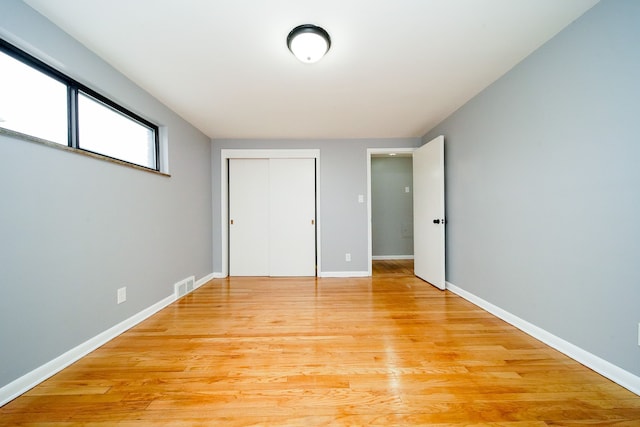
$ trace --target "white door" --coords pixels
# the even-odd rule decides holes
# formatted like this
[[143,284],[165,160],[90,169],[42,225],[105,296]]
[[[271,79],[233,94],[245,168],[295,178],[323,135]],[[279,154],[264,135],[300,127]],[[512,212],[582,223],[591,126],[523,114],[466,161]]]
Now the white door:
[[445,289],[445,241],[444,190],[444,136],[439,136],[413,152],[414,218],[414,269],[415,275],[440,289]]
[[231,276],[269,276],[269,163],[268,159],[229,159],[229,270]]
[[229,159],[229,273],[233,276],[315,276],[316,253],[315,184],[315,159]]
[[270,259],[269,265],[271,276],[316,276],[315,231],[315,159],[270,159],[270,247],[269,251]]

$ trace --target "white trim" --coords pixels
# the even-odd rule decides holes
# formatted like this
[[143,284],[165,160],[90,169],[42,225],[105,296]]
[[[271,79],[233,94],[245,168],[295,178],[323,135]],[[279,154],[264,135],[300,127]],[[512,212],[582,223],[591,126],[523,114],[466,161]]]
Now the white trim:
[[410,260],[414,259],[414,255],[380,255],[376,256],[372,256],[372,260]]
[[[4,405],[62,370],[106,343],[155,314],[177,300],[174,294],[173,294],[132,316],[81,344],[73,348],[52,360],[22,376],[0,388],[0,408]],[[213,274],[209,274],[196,282],[195,288],[209,281]]]
[[8,384],[0,389],[0,407],[34,387],[78,360],[149,317],[169,305],[175,301],[175,295],[170,295],[157,303],[127,319],[81,344]]
[[221,248],[222,268],[221,277],[228,277],[228,271],[229,257],[228,250],[229,246],[228,225],[228,159],[237,158],[263,158],[267,159],[288,158],[312,158],[316,159],[316,245],[317,267],[319,272],[321,268],[321,227],[320,190],[321,186],[320,177],[320,149],[221,149],[221,173],[220,177],[221,195]]
[[373,154],[405,153],[413,153],[416,148],[409,148],[405,147],[403,148],[371,148],[367,149],[367,204],[368,226],[368,276],[372,276],[372,217],[371,194],[371,159]]
[[449,282],[446,282],[446,289],[505,321],[526,333],[568,356],[573,359],[636,394],[640,396],[640,377],[633,374],[573,344],[558,337],[543,329],[520,318],[490,303],[475,295],[456,286]]
[[254,159],[259,159],[266,158],[270,159],[307,158],[318,158],[320,154],[320,149],[221,149],[221,157],[226,159],[231,158]]
[[319,272],[317,277],[326,278],[341,278],[362,277],[370,277],[371,273],[367,271],[339,271],[337,272]]
[[228,277],[221,272],[215,272],[211,274],[211,279],[208,280],[215,279],[220,279]]
[[218,273],[211,273],[196,281],[194,286],[194,290],[200,287],[211,280],[215,278],[217,278],[216,275]]

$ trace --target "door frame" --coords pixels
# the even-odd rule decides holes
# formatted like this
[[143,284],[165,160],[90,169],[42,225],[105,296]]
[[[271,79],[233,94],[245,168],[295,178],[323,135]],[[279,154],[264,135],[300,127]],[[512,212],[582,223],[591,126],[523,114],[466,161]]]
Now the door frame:
[[321,260],[320,229],[321,225],[320,204],[320,149],[221,149],[221,173],[220,177],[221,193],[221,233],[222,277],[228,277],[229,273],[229,209],[228,192],[229,186],[228,159],[264,159],[287,158],[312,158],[316,160],[316,190],[315,194],[316,210],[316,256],[317,262],[316,277],[321,273]]
[[367,149],[367,204],[368,226],[368,276],[372,276],[372,216],[371,193],[371,160],[373,155],[382,154],[389,154],[393,153],[404,154],[410,153],[412,155],[416,148],[417,147],[404,147],[402,148],[371,148]]

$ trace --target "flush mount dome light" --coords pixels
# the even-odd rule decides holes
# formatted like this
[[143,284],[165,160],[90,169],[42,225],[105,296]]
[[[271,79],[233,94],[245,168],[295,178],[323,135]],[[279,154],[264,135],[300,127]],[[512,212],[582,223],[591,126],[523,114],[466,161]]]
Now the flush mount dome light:
[[307,63],[313,63],[318,61],[324,56],[331,46],[331,40],[329,35],[323,28],[310,24],[305,24],[296,27],[290,32],[287,38],[287,45],[290,51],[301,61]]

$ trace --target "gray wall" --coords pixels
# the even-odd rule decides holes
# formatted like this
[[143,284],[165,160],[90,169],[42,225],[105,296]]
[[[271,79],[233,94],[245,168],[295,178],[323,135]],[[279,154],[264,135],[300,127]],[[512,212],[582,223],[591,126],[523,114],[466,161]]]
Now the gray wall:
[[[412,157],[386,157],[372,157],[371,162],[372,249],[372,256],[395,256],[402,255],[413,256],[413,178]],[[405,187],[409,187],[409,192],[405,192]]]
[[[210,140],[20,1],[4,0],[0,17],[0,35],[47,61],[53,61],[67,73],[145,117],[168,128],[170,178],[0,135],[0,287],[0,387],[23,375],[170,295],[175,282],[194,274],[197,279],[212,273]],[[116,289],[127,285],[128,300],[120,305],[116,305]]]
[[640,348],[638,344],[638,323],[640,319],[640,162],[640,2],[633,0],[604,0],[430,132],[423,140],[445,134],[447,203],[447,280],[454,284],[634,374],[640,376]]
[[[419,138],[399,138],[395,139],[300,140],[213,140],[212,145],[213,184],[214,271],[218,272],[222,271],[221,232],[220,223],[221,219],[220,170],[221,149],[320,149],[320,181],[319,185],[321,209],[318,221],[321,231],[320,239],[322,263],[320,272],[360,272],[368,270],[367,203],[358,203],[358,195],[367,193],[367,148],[383,148],[414,147],[421,143]],[[352,262],[345,262],[345,253],[352,253]]]

